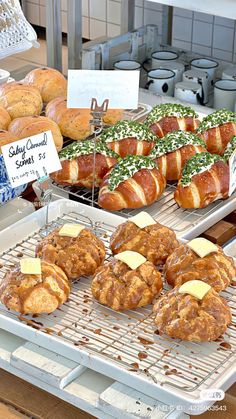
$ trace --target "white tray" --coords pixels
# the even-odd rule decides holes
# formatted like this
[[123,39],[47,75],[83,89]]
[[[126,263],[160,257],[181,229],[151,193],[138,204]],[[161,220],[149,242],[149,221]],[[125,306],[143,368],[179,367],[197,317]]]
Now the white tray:
[[[225,390],[235,382],[236,369],[236,330],[235,326],[236,306],[236,290],[232,286],[224,294],[229,301],[234,318],[224,337],[231,346],[230,350],[223,349],[218,342],[199,344],[183,342],[155,334],[151,306],[123,313],[117,313],[93,301],[90,290],[90,279],[82,278],[74,286],[68,302],[51,315],[43,315],[35,319],[28,316],[19,316],[0,305],[0,328],[1,328],[83,365],[106,375],[167,404],[180,406],[186,413],[199,414],[206,410],[213,402],[204,400],[200,397],[201,390],[212,388]],[[7,267],[17,260],[19,252],[33,257],[37,240],[59,225],[69,220],[81,223],[93,229],[104,242],[109,257],[109,236],[117,225],[124,221],[122,217],[67,200],[61,200],[50,204],[49,225],[45,229],[45,207],[0,233],[0,262],[3,266],[0,271],[1,278]],[[165,364],[171,369],[177,369],[179,375],[166,375]],[[147,351],[148,357],[140,361],[137,353]],[[142,338],[155,343],[146,346],[142,343]],[[132,364],[136,362],[139,364],[137,369]]]

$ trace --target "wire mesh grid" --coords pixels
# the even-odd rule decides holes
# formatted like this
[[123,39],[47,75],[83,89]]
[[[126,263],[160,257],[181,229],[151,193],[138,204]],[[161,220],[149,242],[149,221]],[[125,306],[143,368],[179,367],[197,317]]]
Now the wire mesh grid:
[[[90,356],[96,355],[123,370],[127,370],[137,378],[141,377],[150,380],[155,384],[168,385],[186,392],[191,392],[205,388],[214,383],[226,367],[234,365],[236,354],[236,289],[230,287],[223,293],[232,310],[233,320],[226,333],[215,342],[200,344],[170,339],[166,336],[160,336],[155,328],[152,307],[148,306],[144,308],[120,313],[101,305],[93,300],[90,288],[91,278],[85,277],[73,283],[72,290],[68,301],[52,314],[39,316],[19,315],[6,309],[4,306],[0,305],[0,313],[18,322],[23,322],[28,326],[50,335],[51,340],[55,335],[62,343],[67,342],[76,347],[76,351],[82,349],[89,352]],[[71,212],[57,219],[19,243],[0,256],[0,278],[23,256],[33,257],[37,243],[57,227],[67,222],[80,223],[91,229],[104,242],[107,252],[107,260],[112,256],[109,247],[109,238],[115,228],[107,223],[94,222],[86,216]]]

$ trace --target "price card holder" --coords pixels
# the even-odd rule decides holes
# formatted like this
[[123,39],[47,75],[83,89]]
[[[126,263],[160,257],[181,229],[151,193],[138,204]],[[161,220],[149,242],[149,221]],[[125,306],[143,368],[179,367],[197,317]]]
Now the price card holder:
[[230,197],[235,190],[236,188],[236,148],[233,153],[229,159],[229,195]]

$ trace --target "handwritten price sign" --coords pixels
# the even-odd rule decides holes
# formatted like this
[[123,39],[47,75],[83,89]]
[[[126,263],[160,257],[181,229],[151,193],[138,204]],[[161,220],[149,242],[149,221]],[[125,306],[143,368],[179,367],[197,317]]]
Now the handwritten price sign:
[[2,146],[2,152],[11,186],[16,187],[37,179],[61,169],[61,165],[53,139],[51,131],[48,131]]

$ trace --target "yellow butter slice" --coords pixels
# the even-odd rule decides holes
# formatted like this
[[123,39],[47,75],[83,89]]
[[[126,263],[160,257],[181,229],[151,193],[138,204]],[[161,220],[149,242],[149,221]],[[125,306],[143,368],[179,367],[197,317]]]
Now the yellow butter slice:
[[136,269],[144,263],[146,262],[146,258],[137,252],[131,251],[124,251],[114,256],[115,258],[116,259],[121,261],[125,263],[132,269]]
[[200,300],[204,299],[203,298],[211,288],[212,287],[208,284],[202,281],[198,280],[192,280],[183,284],[179,289],[179,293],[188,294],[193,296]]
[[147,212],[143,211],[141,211],[141,212],[134,216],[130,218],[129,217],[129,221],[133,222],[134,223],[140,228],[144,228],[148,226],[156,224],[156,222]]
[[70,237],[74,238],[78,237],[78,236],[85,227],[79,224],[64,224],[62,228],[59,231],[59,235],[62,236]]
[[20,263],[21,273],[26,274],[34,274],[41,275],[41,260],[38,258],[25,258],[20,261]]
[[187,243],[188,247],[189,247],[202,258],[206,256],[211,253],[216,252],[219,250],[217,246],[208,240],[204,238],[196,238]]

